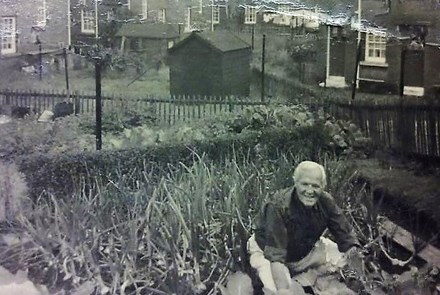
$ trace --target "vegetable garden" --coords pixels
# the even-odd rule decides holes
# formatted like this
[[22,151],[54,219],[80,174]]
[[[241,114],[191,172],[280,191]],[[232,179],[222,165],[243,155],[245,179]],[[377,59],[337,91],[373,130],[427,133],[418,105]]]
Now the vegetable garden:
[[[365,285],[370,292],[392,293],[401,290],[400,276],[396,276],[376,267],[383,257],[383,247],[389,247],[379,229],[382,218],[365,185],[356,181],[356,173],[346,159],[367,155],[373,148],[354,124],[333,119],[318,111],[313,113],[301,105],[273,105],[247,107],[243,112],[226,114],[213,118],[190,122],[165,129],[155,124],[153,119],[140,116],[134,125],[123,116],[109,115],[105,118],[104,151],[94,152],[92,119],[84,115],[62,118],[50,123],[39,124],[31,117],[1,125],[1,198],[5,214],[0,229],[4,237],[11,235],[15,237],[13,241],[3,238],[0,244],[0,264],[11,271],[26,270],[33,283],[43,285],[50,294],[64,291],[81,290],[86,294],[220,294],[220,289],[236,294],[227,279],[239,271],[251,273],[245,253],[246,242],[261,204],[277,190],[291,184],[294,165],[305,159],[312,159],[324,164],[329,177],[328,189],[335,197],[355,227],[364,247],[370,269]],[[421,279],[411,287],[427,290],[433,286]],[[431,275],[430,273],[414,272],[414,277]],[[401,267],[399,274],[408,269]]]

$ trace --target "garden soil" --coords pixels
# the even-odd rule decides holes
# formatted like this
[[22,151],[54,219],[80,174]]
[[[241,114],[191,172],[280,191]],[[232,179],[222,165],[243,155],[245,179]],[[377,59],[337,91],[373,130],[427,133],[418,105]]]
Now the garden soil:
[[379,152],[375,157],[367,159],[353,161],[353,165],[358,171],[358,180],[366,182],[377,204],[381,204],[379,209],[392,220],[409,231],[427,239],[432,243],[438,247],[440,246],[440,239],[438,234],[436,240],[430,239],[440,232],[440,166],[429,162],[412,159],[394,154],[390,152]]

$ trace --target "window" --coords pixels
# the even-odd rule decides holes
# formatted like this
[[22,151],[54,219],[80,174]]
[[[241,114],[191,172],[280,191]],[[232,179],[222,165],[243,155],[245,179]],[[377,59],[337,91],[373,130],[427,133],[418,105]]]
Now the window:
[[256,7],[245,6],[245,24],[256,24]]
[[38,8],[37,21],[37,26],[44,27],[46,26],[47,15],[46,12],[46,0],[41,0],[41,4]]
[[143,19],[147,19],[148,15],[148,5],[147,0],[142,0],[142,17]]
[[109,22],[114,20],[115,18],[115,14],[113,10],[108,10],[106,14],[107,21],[109,21]]
[[1,20],[0,32],[1,36],[1,53],[4,54],[8,54],[15,53],[16,51],[16,22],[15,17],[2,17]]
[[331,28],[331,37],[336,38],[338,37],[339,33],[339,27],[333,26]]
[[84,33],[95,33],[95,16],[94,11],[93,11],[82,9],[81,12],[81,32]]
[[283,12],[290,12],[290,5],[288,4],[280,4],[278,7],[278,11]]
[[220,21],[220,9],[218,5],[214,5],[213,7],[212,5],[212,20],[213,24],[218,24]]
[[161,8],[163,9],[159,10],[158,15],[158,22],[165,23],[166,21],[166,10],[165,8]]
[[381,63],[385,63],[386,40],[386,38],[381,36],[375,35],[368,33],[367,35],[366,50],[365,57],[365,61],[377,62]]

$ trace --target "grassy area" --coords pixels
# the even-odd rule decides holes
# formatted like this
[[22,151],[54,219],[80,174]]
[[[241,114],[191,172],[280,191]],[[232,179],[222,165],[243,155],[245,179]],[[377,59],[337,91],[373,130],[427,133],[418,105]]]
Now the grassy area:
[[[135,97],[144,95],[155,95],[163,97],[169,96],[169,69],[165,66],[156,71],[155,69],[151,69],[138,79],[137,75],[133,73],[117,73],[115,72],[103,73],[102,78],[102,90],[103,94]],[[27,73],[17,70],[0,74],[0,89],[19,89],[28,90],[32,89],[37,90],[61,90],[66,89],[66,83],[65,76],[63,72],[47,74],[43,75],[42,80],[39,80],[39,75]],[[94,68],[91,67],[80,70],[69,70],[69,86],[72,91],[81,91],[94,92],[96,88],[95,79]]]

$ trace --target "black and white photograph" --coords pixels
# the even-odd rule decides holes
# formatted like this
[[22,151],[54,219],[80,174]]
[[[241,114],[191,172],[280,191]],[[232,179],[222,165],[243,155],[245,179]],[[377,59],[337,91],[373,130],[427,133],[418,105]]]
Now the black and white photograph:
[[0,0],[0,295],[440,295],[440,0]]

